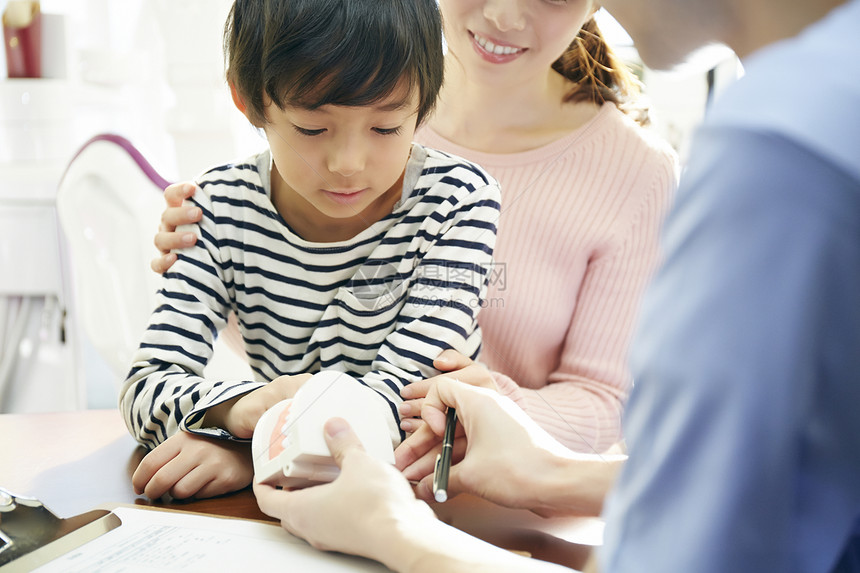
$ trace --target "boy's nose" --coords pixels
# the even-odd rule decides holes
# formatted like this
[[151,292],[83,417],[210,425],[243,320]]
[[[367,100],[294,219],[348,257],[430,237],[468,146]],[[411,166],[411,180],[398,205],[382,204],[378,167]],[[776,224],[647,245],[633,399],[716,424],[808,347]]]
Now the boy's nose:
[[495,25],[497,29],[503,32],[510,31],[520,31],[525,29],[525,14],[521,4],[521,0],[487,0],[484,9],[484,17]]
[[329,153],[328,164],[328,168],[330,172],[335,173],[344,177],[349,177],[364,170],[365,164],[365,155],[358,145],[353,143],[339,146]]

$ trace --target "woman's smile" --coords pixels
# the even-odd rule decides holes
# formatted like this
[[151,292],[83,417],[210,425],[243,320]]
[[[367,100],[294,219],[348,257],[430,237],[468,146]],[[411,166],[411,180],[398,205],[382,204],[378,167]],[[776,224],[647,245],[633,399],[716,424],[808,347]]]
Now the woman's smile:
[[474,32],[469,32],[472,41],[472,45],[476,52],[485,60],[492,63],[507,63],[517,58],[528,50],[526,48],[522,48],[509,44],[503,43],[498,40],[494,41],[484,36]]

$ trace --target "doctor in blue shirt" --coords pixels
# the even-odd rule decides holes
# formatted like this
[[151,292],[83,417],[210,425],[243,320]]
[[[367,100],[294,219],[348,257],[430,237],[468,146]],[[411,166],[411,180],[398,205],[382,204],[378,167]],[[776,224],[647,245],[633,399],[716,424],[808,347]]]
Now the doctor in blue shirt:
[[[725,31],[709,39],[729,42],[741,55],[746,75],[717,100],[692,142],[692,150],[664,236],[665,261],[644,303],[630,361],[637,382],[627,406],[625,430],[630,456],[606,505],[607,526],[601,566],[609,572],[796,572],[860,571],[858,532],[860,513],[860,2],[789,2],[746,0],[743,10],[763,15],[732,23],[725,1],[688,0],[676,13],[657,9],[661,19],[683,18],[691,7],[710,5],[706,26]],[[644,14],[627,14],[644,3],[619,0],[607,3],[628,26],[633,37],[644,35]],[[669,40],[637,44],[644,58],[661,62]],[[789,38],[778,30],[795,30]]]

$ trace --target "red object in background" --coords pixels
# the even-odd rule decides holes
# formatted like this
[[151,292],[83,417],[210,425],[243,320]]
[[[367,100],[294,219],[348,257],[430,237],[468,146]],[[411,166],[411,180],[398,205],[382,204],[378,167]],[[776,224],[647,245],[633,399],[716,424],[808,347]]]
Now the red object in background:
[[24,27],[15,27],[7,26],[5,20],[3,25],[8,78],[41,78],[41,13],[36,11],[30,24]]

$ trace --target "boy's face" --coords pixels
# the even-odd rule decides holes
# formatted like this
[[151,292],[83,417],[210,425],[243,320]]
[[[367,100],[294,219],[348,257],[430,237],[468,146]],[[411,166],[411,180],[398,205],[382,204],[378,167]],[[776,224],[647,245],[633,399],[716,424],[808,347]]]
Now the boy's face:
[[272,188],[286,198],[288,209],[298,209],[307,224],[327,228],[340,224],[365,228],[381,218],[399,198],[401,194],[401,177],[408,159],[416,126],[418,100],[417,93],[407,97],[405,88],[374,104],[361,107],[323,106],[314,110],[292,107],[282,110],[270,103],[266,108],[268,123],[263,126],[268,139],[274,162]]

